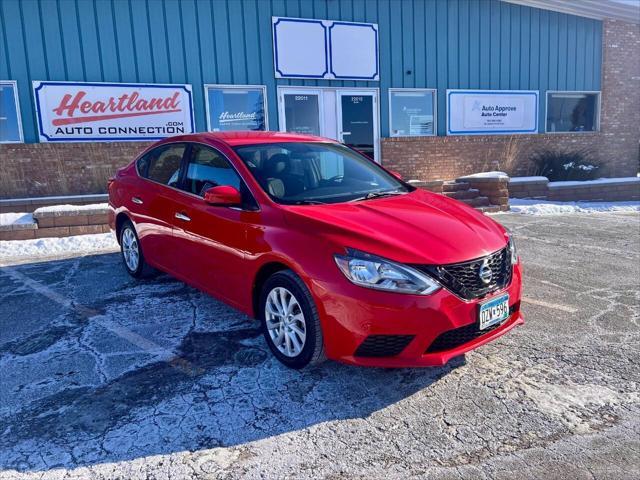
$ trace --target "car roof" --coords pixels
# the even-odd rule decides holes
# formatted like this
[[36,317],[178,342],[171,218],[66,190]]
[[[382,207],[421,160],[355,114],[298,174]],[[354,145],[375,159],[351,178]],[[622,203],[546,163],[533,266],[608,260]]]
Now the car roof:
[[220,141],[225,143],[232,147],[236,146],[269,143],[292,142],[334,142],[336,140],[310,135],[283,132],[267,131],[227,131],[225,132],[206,132],[172,137],[164,140],[179,141],[204,142],[205,144],[209,140]]

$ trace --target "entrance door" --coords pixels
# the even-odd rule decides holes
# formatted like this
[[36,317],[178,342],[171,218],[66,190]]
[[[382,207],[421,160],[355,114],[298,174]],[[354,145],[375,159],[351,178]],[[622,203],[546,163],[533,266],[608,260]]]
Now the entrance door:
[[280,123],[280,130],[290,132],[323,136],[337,140],[355,148],[376,161],[379,157],[379,144],[377,90],[368,89],[314,88],[278,87]]
[[377,159],[378,137],[378,130],[376,110],[376,102],[375,93],[371,92],[353,91],[338,90],[337,114],[339,141],[357,149],[372,159]]
[[281,89],[280,108],[281,130],[289,132],[320,136],[324,136],[323,121],[324,114],[322,91],[314,89]]

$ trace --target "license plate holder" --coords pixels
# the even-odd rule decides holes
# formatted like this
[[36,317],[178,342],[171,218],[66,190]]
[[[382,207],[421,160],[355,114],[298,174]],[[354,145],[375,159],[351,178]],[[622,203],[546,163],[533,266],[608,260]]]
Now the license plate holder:
[[491,299],[479,305],[479,313],[478,315],[479,329],[482,330],[486,329],[494,325],[501,323],[509,317],[509,295],[505,294]]

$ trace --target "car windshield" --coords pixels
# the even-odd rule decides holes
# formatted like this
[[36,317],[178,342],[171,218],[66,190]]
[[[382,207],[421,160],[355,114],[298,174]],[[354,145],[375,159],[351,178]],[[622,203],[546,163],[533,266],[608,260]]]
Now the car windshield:
[[334,203],[375,198],[381,196],[405,194],[413,189],[399,180],[362,155],[346,147],[336,143],[300,142],[287,142],[239,146],[234,149],[262,187],[275,202],[286,204],[311,204]]

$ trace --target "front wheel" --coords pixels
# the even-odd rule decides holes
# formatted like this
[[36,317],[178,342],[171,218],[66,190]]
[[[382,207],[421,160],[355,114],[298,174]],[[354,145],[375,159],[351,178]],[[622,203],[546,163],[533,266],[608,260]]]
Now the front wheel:
[[311,364],[316,364],[325,360],[322,331],[317,310],[310,293],[306,286],[296,274],[289,270],[283,270],[272,275],[265,283],[262,290],[260,300],[260,317],[264,336],[269,347],[278,360],[288,367],[299,369]]

